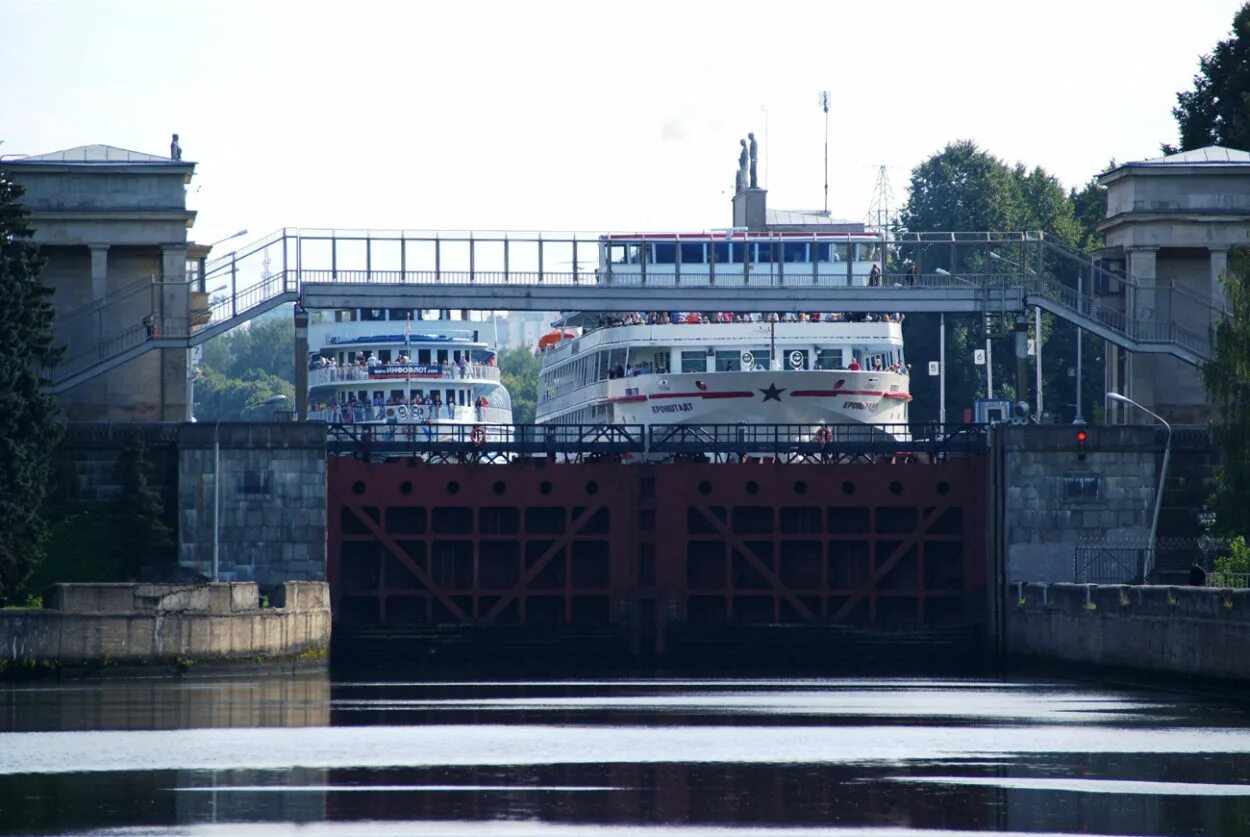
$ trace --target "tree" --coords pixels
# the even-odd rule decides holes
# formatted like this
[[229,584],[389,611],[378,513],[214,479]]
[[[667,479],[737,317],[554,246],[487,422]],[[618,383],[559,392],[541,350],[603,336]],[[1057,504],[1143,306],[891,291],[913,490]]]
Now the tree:
[[115,505],[115,515],[118,522],[117,534],[110,546],[114,554],[115,562],[129,579],[137,579],[145,565],[160,566],[172,563],[175,544],[172,531],[165,521],[165,508],[161,494],[148,484],[149,461],[145,442],[138,433],[131,433],[121,451],[116,466],[121,489]]
[[1200,58],[1200,72],[1195,76],[1193,90],[1177,93],[1178,106],[1172,110],[1180,132],[1180,149],[1167,145],[1162,146],[1166,154],[1214,145],[1250,151],[1250,3],[1245,3],[1235,14],[1230,38],[1217,44],[1211,53]]
[[1218,533],[1230,536],[1250,534],[1250,250],[1243,248],[1230,249],[1227,271],[1223,280],[1230,315],[1215,326],[1212,358],[1200,368],[1207,393],[1218,414],[1215,432],[1222,454],[1222,462],[1216,474],[1216,493],[1212,500]]
[[206,343],[200,368],[195,383],[196,416],[201,420],[269,419],[271,415],[256,410],[256,405],[276,396],[285,396],[288,405],[294,405],[293,361],[294,331],[293,318],[288,315],[263,318]]
[[24,191],[0,169],[0,345],[5,349],[0,354],[0,604],[4,603],[40,559],[47,528],[40,513],[52,455],[64,429],[61,414],[53,399],[42,392],[40,370],[54,365],[60,354],[53,344],[54,311],[49,301],[51,292],[40,280],[41,263],[28,222],[28,213],[19,201]]
[[497,360],[500,369],[502,383],[510,394],[513,412],[513,422],[517,424],[534,424],[537,396],[539,371],[541,363],[537,354],[529,348],[522,346],[500,350]]

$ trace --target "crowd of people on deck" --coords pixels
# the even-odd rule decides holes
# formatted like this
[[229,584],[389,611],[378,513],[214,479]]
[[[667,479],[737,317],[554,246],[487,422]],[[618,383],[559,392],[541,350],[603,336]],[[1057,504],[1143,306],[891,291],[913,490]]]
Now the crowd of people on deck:
[[[415,394],[409,399],[394,395],[384,398],[381,393],[374,393],[372,400],[361,400],[350,394],[344,394],[342,399],[332,397],[328,400],[315,402],[309,405],[310,414],[323,414],[327,420],[344,422],[383,421],[392,418],[401,418],[406,420],[432,422],[443,418],[456,419],[456,403],[450,400],[444,403],[439,392]],[[489,403],[485,395],[471,401],[475,420],[482,421]],[[404,411],[396,411],[396,407],[404,407]]]
[[[353,373],[363,372],[367,373],[392,371],[414,364],[408,352],[400,352],[392,361],[383,361],[370,352],[357,352],[349,363],[340,364],[334,356],[317,355],[309,361],[309,370],[336,369],[347,369],[349,373],[343,375],[343,379],[353,379]],[[496,366],[494,355],[489,355],[484,362],[470,362],[464,354],[451,361],[445,359],[420,366],[440,366],[443,378],[455,378],[478,377],[482,369]]]
[[778,312],[762,313],[726,312],[681,312],[653,311],[601,315],[593,328],[603,328],[644,325],[739,323],[793,323],[808,322],[812,323],[857,322],[903,322],[904,313]]

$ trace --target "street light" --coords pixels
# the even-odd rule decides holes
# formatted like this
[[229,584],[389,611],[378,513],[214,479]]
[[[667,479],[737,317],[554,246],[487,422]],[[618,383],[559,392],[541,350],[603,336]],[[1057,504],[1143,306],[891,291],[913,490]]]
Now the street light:
[[1125,396],[1115,392],[1106,392],[1106,399],[1136,407],[1163,424],[1167,431],[1166,443],[1160,471],[1160,475],[1156,495],[1151,527],[1149,557],[1144,573],[1148,576],[1155,562],[1157,545],[1157,530],[1165,479],[1169,461],[1172,429],[1169,423],[1157,414]]
[[242,236],[247,234],[248,230],[245,228],[207,245],[210,248],[215,247],[217,245]]

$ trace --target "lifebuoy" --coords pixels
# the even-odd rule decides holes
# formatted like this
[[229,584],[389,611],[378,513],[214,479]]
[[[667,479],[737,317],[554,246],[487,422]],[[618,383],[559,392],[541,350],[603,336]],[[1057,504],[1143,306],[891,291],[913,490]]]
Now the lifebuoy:
[[424,420],[425,414],[424,407],[420,406],[414,406],[413,411],[413,419],[419,421]]
[[407,419],[407,409],[406,405],[398,405],[395,409],[397,415],[399,419]]
[[470,440],[474,446],[480,447],[485,441],[485,433],[482,427],[475,426],[470,434]]
[[829,444],[832,440],[832,434],[830,429],[825,426],[821,426],[817,431],[815,435],[817,441],[823,444]]

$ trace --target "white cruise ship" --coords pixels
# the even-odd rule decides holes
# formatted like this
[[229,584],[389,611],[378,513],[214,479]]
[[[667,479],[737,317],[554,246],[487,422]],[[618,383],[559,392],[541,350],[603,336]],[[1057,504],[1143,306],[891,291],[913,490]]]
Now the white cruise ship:
[[409,309],[373,309],[311,310],[309,324],[309,346],[313,348],[309,362],[308,418],[330,422],[406,426],[411,434],[419,427],[436,430],[438,426],[512,424],[510,394],[501,383],[494,346],[483,338],[493,334],[489,323],[451,319],[449,313]]
[[[565,315],[538,348],[543,352],[536,422],[579,424],[726,424],[749,423],[810,425],[813,437],[825,432],[819,425],[868,424],[905,439],[910,396],[899,314],[849,314],[833,311],[773,312],[747,311],[648,311],[629,313],[579,312]],[[597,280],[603,284],[698,284],[741,288],[745,285],[862,286],[881,281],[881,237],[853,224],[833,232],[790,228],[716,233],[602,236]]]

